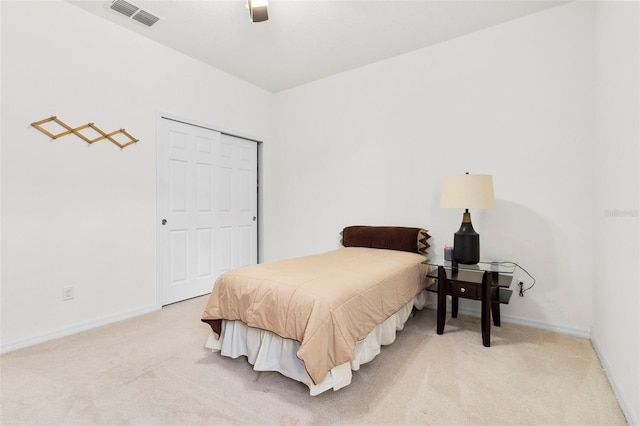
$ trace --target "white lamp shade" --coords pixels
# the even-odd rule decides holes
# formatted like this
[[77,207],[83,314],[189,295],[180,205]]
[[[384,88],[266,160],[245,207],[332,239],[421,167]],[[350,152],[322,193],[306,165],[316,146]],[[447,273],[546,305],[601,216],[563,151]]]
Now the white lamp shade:
[[494,208],[494,201],[493,180],[491,175],[466,174],[464,175],[456,175],[444,177],[441,197],[441,207],[446,208],[455,208],[466,209],[473,208],[477,209]]

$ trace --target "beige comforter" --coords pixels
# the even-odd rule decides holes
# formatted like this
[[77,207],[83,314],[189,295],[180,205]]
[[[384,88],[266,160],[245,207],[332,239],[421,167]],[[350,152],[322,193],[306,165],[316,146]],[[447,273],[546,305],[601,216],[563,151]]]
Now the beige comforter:
[[221,275],[216,282],[201,320],[210,324],[219,333],[219,319],[240,320],[249,326],[271,331],[282,337],[297,340],[301,345],[297,355],[304,363],[308,373],[315,384],[320,383],[330,369],[353,359],[356,342],[364,337],[377,325],[394,313],[426,287],[426,266],[420,263],[426,259],[423,255],[400,251],[354,247],[348,247],[322,254],[240,268]]

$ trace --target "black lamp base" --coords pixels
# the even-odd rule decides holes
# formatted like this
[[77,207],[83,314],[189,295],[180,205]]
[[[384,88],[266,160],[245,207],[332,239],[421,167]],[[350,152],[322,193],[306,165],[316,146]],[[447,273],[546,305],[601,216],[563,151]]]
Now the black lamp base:
[[480,257],[480,253],[479,234],[474,230],[471,222],[470,215],[467,210],[464,214],[462,223],[460,228],[454,235],[453,261],[462,264],[478,264]]

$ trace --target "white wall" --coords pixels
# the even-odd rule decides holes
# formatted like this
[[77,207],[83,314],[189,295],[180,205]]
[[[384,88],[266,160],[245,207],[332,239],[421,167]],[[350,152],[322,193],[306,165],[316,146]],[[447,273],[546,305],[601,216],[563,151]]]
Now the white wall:
[[[269,134],[271,94],[128,31],[63,1],[43,2],[1,2],[2,63],[2,350],[9,350],[50,337],[156,309],[156,113],[161,111],[265,139]],[[29,124],[54,115],[73,126],[93,122],[105,131],[124,128],[141,142],[121,150],[105,140],[90,146],[73,135],[52,141]],[[74,285],[75,300],[62,302],[62,286]]]
[[[0,2],[2,47],[2,154],[2,249],[1,338],[3,350],[156,308],[155,259],[155,112],[162,111],[270,140],[263,152],[264,231],[263,260],[273,260],[336,248],[340,229],[349,224],[391,224],[429,227],[433,252],[441,252],[459,226],[462,212],[440,209],[438,202],[442,175],[467,171],[494,174],[497,201],[495,210],[472,211],[474,225],[481,234],[483,256],[519,261],[539,280],[535,288],[502,309],[505,319],[581,335],[591,333],[629,418],[638,420],[638,342],[626,337],[640,334],[629,322],[638,324],[638,269],[637,218],[606,216],[605,210],[638,208],[638,129],[632,121],[639,108],[632,98],[634,88],[638,94],[637,31],[640,11],[634,15],[620,5],[572,3],[279,94],[275,96],[136,35],[63,2]],[[105,129],[125,128],[142,141],[121,151],[105,140],[91,147],[71,135],[53,142],[28,124],[54,114],[73,125],[93,122]],[[75,300],[62,303],[62,285],[75,286]]]
[[597,177],[595,205],[593,212],[595,224],[595,266],[594,316],[592,330],[592,340],[604,364],[630,424],[640,424],[640,318],[639,309],[640,291],[639,210],[640,146],[640,5],[636,2],[598,3],[596,18],[596,99],[597,113],[595,167]]
[[[475,229],[480,233],[483,257],[517,261],[537,278],[537,285],[522,298],[514,295],[510,304],[503,307],[504,318],[588,337],[592,319],[593,257],[592,209],[593,151],[593,6],[574,2],[447,42],[277,94],[274,137],[266,186],[279,189],[281,197],[267,201],[267,208],[280,213],[271,215],[266,225],[267,255],[271,260],[336,248],[340,229],[353,224],[422,226],[431,230],[432,253],[441,253],[460,225],[462,212],[438,207],[442,176],[469,172],[493,174],[497,201],[494,210],[471,211]],[[464,307],[477,310],[476,304],[470,303]],[[528,284],[526,274],[517,274]]]

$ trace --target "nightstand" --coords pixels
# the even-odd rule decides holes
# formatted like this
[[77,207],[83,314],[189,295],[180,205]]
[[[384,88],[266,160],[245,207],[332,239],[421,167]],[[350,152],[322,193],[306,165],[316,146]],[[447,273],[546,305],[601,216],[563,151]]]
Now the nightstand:
[[490,347],[490,331],[491,325],[489,315],[491,311],[495,327],[500,325],[500,303],[508,304],[513,292],[509,289],[515,267],[515,263],[481,260],[478,264],[467,265],[445,260],[443,256],[435,256],[422,263],[437,268],[432,270],[427,276],[435,279],[434,283],[426,290],[438,293],[437,314],[437,334],[443,334],[444,330],[446,310],[446,296],[452,296],[452,317],[457,318],[459,298],[481,301],[481,323],[482,339],[484,347]]

